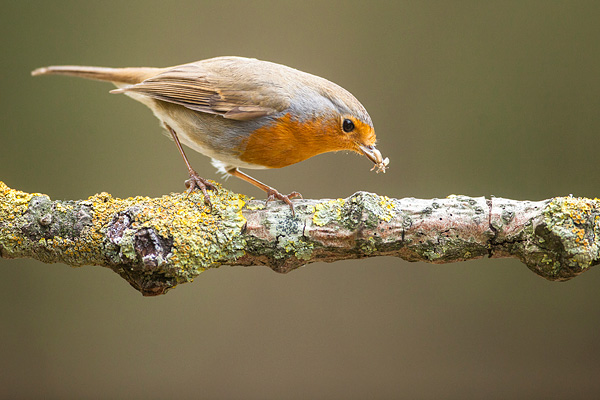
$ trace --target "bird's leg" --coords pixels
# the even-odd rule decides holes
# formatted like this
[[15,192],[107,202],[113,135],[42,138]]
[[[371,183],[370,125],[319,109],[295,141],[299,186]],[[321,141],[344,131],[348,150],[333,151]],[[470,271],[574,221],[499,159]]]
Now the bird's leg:
[[217,187],[209,181],[199,176],[191,166],[185,154],[181,144],[176,133],[169,125],[165,124],[166,128],[170,133],[188,169],[189,173],[190,179],[186,180],[185,184],[188,189],[187,192],[190,193],[196,189],[200,189],[204,196],[205,201],[208,205],[212,207],[209,196],[207,190],[213,190],[217,191]]
[[301,194],[295,191],[287,195],[288,196],[282,194],[275,189],[257,180],[242,172],[236,168],[234,168],[227,171],[227,173],[231,175],[239,178],[248,182],[266,192],[267,196],[266,203],[273,200],[277,199],[282,201],[289,205],[291,209],[293,215],[295,215],[294,208],[291,199],[297,197],[303,198]]

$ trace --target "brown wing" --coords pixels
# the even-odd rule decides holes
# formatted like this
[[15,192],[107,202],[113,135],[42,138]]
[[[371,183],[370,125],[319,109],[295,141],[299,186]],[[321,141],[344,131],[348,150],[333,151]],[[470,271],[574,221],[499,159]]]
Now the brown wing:
[[124,87],[113,91],[118,93],[133,92],[148,96],[158,100],[181,105],[189,109],[201,112],[220,115],[228,119],[241,120],[248,120],[275,113],[289,107],[290,100],[288,96],[283,95],[280,88],[266,83],[257,82],[255,70],[247,79],[238,70],[231,74],[226,71],[210,71],[198,63],[193,63],[175,67],[134,85]]

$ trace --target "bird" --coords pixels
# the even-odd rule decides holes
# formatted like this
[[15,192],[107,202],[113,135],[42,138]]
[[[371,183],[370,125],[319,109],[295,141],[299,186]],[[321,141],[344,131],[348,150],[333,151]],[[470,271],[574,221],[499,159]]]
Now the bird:
[[217,190],[215,184],[199,175],[192,167],[184,151],[182,144],[212,159],[212,164],[222,173],[240,178],[266,192],[268,202],[277,199],[289,205],[294,215],[294,208],[291,199],[302,196],[296,191],[286,195],[244,173],[240,169],[264,169],[285,167],[322,153],[347,150],[364,155],[374,163],[372,170],[385,173],[389,162],[375,146],[376,138],[372,120],[365,108],[351,93],[329,80],[284,65],[258,59],[233,56],[222,56],[165,68],[138,67],[118,68],[67,65],[42,67],[32,71],[31,75],[66,75],[111,82],[117,87],[110,93],[122,93],[142,103],[151,109],[175,143],[188,169],[189,179],[184,182],[189,193],[198,189],[202,192],[206,203],[212,207],[208,190]]

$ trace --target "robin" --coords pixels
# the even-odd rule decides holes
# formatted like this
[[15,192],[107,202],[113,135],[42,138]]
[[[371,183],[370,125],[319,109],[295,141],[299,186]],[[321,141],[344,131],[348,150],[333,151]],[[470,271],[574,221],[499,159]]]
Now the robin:
[[53,66],[36,69],[31,75],[69,75],[110,82],[118,86],[110,93],[122,93],[148,106],[162,123],[174,141],[187,166],[190,178],[185,182],[189,192],[198,189],[202,190],[206,203],[211,205],[207,190],[216,190],[215,185],[197,174],[191,166],[180,143],[211,158],[214,166],[221,172],[238,177],[267,192],[267,202],[276,199],[286,202],[293,209],[292,198],[302,196],[296,192],[285,195],[242,172],[239,168],[259,169],[284,167],[325,152],[350,150],[364,155],[376,164],[372,169],[384,173],[389,162],[375,147],[376,137],[370,116],[358,100],[346,90],[326,79],[275,63],[240,57],[218,57],[167,68],[110,68],[79,66]]

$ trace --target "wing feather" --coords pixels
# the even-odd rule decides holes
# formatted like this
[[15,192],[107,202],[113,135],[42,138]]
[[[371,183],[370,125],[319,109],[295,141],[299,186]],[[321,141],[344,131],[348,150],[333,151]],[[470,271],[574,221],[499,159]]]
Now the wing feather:
[[205,113],[220,115],[225,118],[237,120],[249,120],[281,111],[289,107],[290,101],[289,97],[282,93],[279,87],[271,85],[267,82],[250,82],[255,76],[249,76],[247,81],[239,70],[231,74],[215,74],[196,63],[175,67],[134,85],[123,87],[114,91],[118,93],[133,92],[166,102],[180,105],[192,110]]

